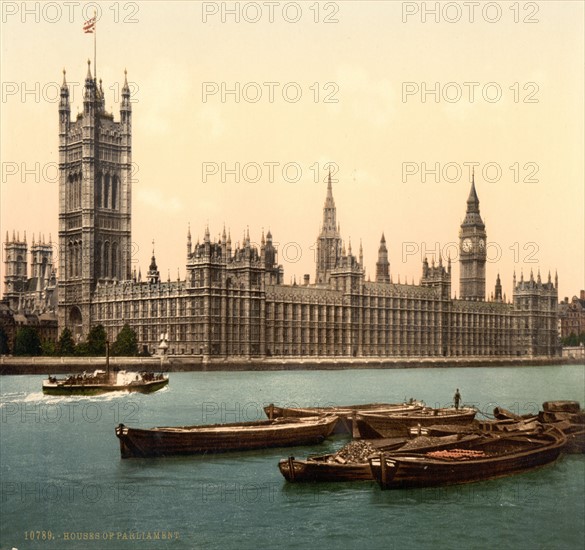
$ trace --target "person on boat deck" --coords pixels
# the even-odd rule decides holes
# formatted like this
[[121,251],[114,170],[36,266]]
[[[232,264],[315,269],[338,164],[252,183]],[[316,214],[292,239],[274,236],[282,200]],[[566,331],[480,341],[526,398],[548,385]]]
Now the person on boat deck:
[[454,401],[455,409],[458,410],[461,399],[461,395],[458,388],[457,387],[454,397]]

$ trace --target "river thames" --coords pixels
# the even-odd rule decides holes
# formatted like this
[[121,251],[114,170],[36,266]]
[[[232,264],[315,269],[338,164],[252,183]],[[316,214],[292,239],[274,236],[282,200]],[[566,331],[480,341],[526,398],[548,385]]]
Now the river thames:
[[41,394],[42,376],[0,376],[1,400],[0,470],[1,474],[0,549],[121,549],[134,548],[205,549],[280,548],[284,549],[500,548],[547,548],[582,549],[585,538],[585,455],[563,455],[555,464],[530,473],[463,486],[382,492],[374,482],[293,485],[285,483],[277,468],[279,458],[327,452],[343,446],[348,440],[340,435],[313,447],[160,459],[121,459],[114,427],[121,422],[134,427],[244,421],[265,417],[261,408],[269,403],[306,406],[376,402],[400,402],[413,397],[433,406],[449,406],[456,388],[460,389],[464,403],[490,414],[497,405],[521,414],[537,411],[544,400],[567,399],[585,402],[584,365],[566,366],[316,371],[171,373],[169,387],[153,395],[126,394],[92,397],[52,397]]

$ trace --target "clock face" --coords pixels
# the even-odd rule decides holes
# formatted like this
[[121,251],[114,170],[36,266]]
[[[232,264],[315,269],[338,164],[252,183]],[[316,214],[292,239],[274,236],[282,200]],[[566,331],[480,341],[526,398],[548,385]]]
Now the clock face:
[[478,245],[479,243],[479,246],[480,250],[484,250],[485,248],[485,243],[484,239],[480,239]]
[[471,239],[467,238],[463,240],[462,246],[462,250],[465,252],[470,252],[472,248],[472,243]]

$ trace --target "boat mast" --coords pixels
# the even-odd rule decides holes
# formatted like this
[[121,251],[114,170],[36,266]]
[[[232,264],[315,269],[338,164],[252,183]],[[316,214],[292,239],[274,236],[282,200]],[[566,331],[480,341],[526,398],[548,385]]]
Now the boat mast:
[[109,380],[110,375],[109,360],[109,340],[106,340],[106,374]]

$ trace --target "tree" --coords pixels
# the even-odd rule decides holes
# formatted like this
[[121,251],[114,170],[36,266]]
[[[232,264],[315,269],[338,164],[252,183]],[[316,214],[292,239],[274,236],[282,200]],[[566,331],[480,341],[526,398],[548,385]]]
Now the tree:
[[91,328],[88,336],[87,343],[88,350],[88,354],[92,356],[104,356],[106,353],[106,347],[107,335],[104,326],[99,324]]
[[0,355],[10,353],[10,351],[8,341],[8,336],[4,328],[0,326]]
[[64,328],[57,343],[57,347],[56,351],[58,355],[63,356],[71,356],[75,354],[75,344],[70,329]]
[[56,355],[56,349],[57,349],[56,345],[54,341],[48,338],[46,338],[41,342],[42,354],[45,356],[52,356]]
[[92,355],[89,352],[88,343],[86,342],[79,342],[75,347],[74,351],[74,355],[83,357]]
[[125,324],[117,336],[116,340],[112,346],[112,355],[117,356],[136,356],[138,353],[138,340],[136,332],[127,324]]
[[585,344],[585,332],[582,332],[578,335],[571,331],[570,335],[563,338],[561,340],[562,345],[566,347],[573,347],[581,345],[582,343]]
[[564,347],[565,346],[569,347],[578,346],[579,344],[579,340],[574,332],[570,332],[572,333],[568,335],[570,336],[565,336],[561,341]]
[[14,355],[23,356],[36,356],[41,355],[42,351],[41,342],[37,331],[31,327],[22,327],[17,330],[14,343]]

